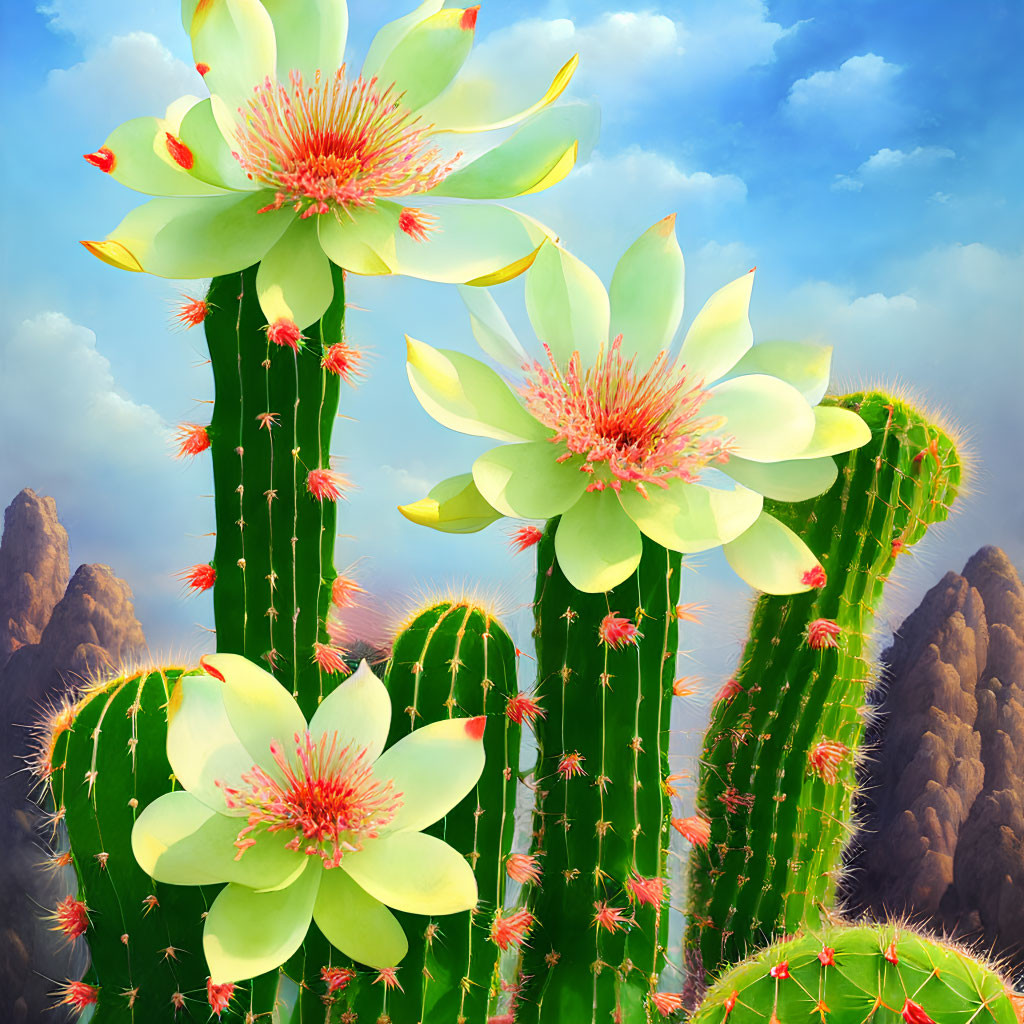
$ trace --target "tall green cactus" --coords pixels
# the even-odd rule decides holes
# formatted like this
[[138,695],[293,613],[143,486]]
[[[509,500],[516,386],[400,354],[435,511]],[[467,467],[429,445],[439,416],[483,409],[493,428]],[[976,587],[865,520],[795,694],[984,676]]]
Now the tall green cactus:
[[505,713],[517,690],[515,643],[493,613],[475,600],[452,598],[428,603],[412,614],[396,637],[385,678],[392,700],[391,745],[421,726],[452,717],[487,715],[484,739],[487,766],[475,790],[426,833],[437,835],[467,856],[476,873],[480,896],[476,910],[437,919],[399,913],[411,949],[396,972],[402,988],[389,990],[361,977],[338,1002],[362,1021],[390,1020],[397,1024],[485,1024],[489,1004],[499,985],[497,970],[500,952],[490,935],[495,913],[503,906],[506,884],[506,862],[513,840],[521,726]]
[[329,348],[342,342],[344,307],[343,272],[334,267],[334,300],[322,319],[306,330],[300,350],[272,341],[255,292],[256,267],[214,279],[208,295],[205,327],[217,396],[208,432],[214,475],[216,523],[214,610],[218,652],[241,654],[266,667],[294,694],[308,718],[325,695],[325,666],[315,661],[316,644],[329,645],[326,625],[335,573],[333,562],[337,505],[328,497],[316,498],[317,480],[308,474],[330,469],[330,439],[339,401],[340,376],[322,364]]
[[699,836],[690,857],[687,946],[699,950],[705,971],[714,974],[725,964],[739,960],[760,942],[827,919],[833,908],[842,850],[852,829],[851,798],[855,785],[854,762],[863,740],[864,691],[874,681],[868,646],[875,612],[896,556],[922,538],[929,524],[945,519],[960,484],[961,465],[952,439],[900,398],[876,392],[848,395],[834,403],[858,411],[872,429],[871,443],[836,458],[841,472],[830,492],[793,506],[771,503],[771,512],[801,535],[828,572],[821,588],[791,597],[760,597],[755,610],[749,640],[737,672],[718,699],[703,745],[698,800],[699,815],[709,824],[710,837]]
[[1018,1024],[1024,1004],[994,969],[959,948],[922,935],[900,924],[814,929],[766,948],[727,972],[717,981],[691,1019],[691,1024],[777,1024],[801,1021],[829,1024],[871,1022],[875,1024]]
[[[156,884],[140,869],[132,853],[130,834],[139,810],[170,788],[171,771],[166,756],[166,708],[173,685],[184,669],[166,668],[120,676],[86,692],[71,716],[62,716],[51,739],[49,783],[55,815],[65,822],[70,839],[70,855],[78,876],[79,890],[63,907],[59,922],[70,940],[81,932],[89,945],[92,963],[83,985],[64,994],[70,1004],[83,1007],[95,999],[94,1023],[208,1020],[207,971],[202,944],[203,919],[217,889]],[[275,1007],[277,972],[236,987],[223,1024],[243,1024],[249,1014],[267,1014]]]
[[[607,593],[590,594],[577,591],[567,582],[554,557],[555,519],[539,541],[536,601],[537,695],[548,715],[537,723],[536,807],[533,852],[543,863],[544,885],[534,889],[528,908],[537,920],[522,953],[515,1017],[516,1022],[604,1022],[611,1018],[629,1024],[650,1020],[649,1000],[664,962],[668,916],[666,864],[671,808],[663,783],[668,771],[669,725],[678,637],[676,608],[681,557],[645,539],[641,564],[630,579]],[[630,620],[639,632],[632,636],[628,626],[609,618]]]

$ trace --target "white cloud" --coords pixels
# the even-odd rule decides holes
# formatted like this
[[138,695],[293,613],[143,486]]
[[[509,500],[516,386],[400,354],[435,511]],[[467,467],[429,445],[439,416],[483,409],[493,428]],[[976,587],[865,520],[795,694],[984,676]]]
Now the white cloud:
[[888,62],[874,52],[848,58],[835,70],[822,70],[793,82],[782,109],[794,122],[820,130],[822,126],[835,135],[857,143],[884,130],[893,130],[902,120],[903,112],[893,87],[902,70],[901,66]]
[[734,175],[685,169],[665,154],[635,146],[610,156],[597,151],[588,163],[575,170],[569,184],[532,197],[520,204],[559,232],[571,250],[581,254],[600,273],[610,274],[614,261],[642,230],[674,211],[678,214],[677,231],[685,253],[706,242],[719,226],[721,210],[744,203],[748,189],[742,179]]
[[859,167],[859,174],[876,174],[900,169],[929,167],[943,161],[955,158],[956,154],[952,149],[936,146],[919,146],[908,152],[899,149],[881,148]]
[[581,57],[572,91],[581,96],[599,95],[605,112],[634,101],[643,90],[664,89],[668,83],[674,91],[702,90],[773,60],[775,43],[793,31],[769,20],[767,5],[760,0],[699,0],[680,21],[651,11],[617,11],[604,13],[586,23],[563,19],[527,18],[495,31],[477,44],[460,79],[461,94],[476,105],[509,108],[544,91],[554,70],[576,53]]
[[132,117],[161,114],[169,103],[180,96],[201,89],[201,81],[193,68],[172,55],[157,37],[147,32],[132,32],[126,35],[115,36],[103,45],[91,51],[86,59],[66,69],[52,69],[47,76],[47,91],[66,111],[108,127]]
[[796,80],[790,88],[787,103],[791,110],[818,110],[830,112],[877,98],[879,94],[884,93],[902,68],[873,53],[852,57],[843,62],[837,70],[818,71],[806,78]]
[[950,148],[937,146],[918,146],[911,150],[906,151],[884,147],[876,152],[859,166],[853,175],[837,175],[831,186],[833,190],[861,191],[867,181],[891,180],[898,172],[909,172],[929,170],[940,164],[955,158],[957,154]]
[[70,35],[83,46],[90,47],[104,43],[114,36],[142,30],[154,33],[160,38],[179,40],[186,46],[180,19],[180,5],[175,3],[142,3],[138,0],[41,0],[36,9],[44,17],[52,30]]

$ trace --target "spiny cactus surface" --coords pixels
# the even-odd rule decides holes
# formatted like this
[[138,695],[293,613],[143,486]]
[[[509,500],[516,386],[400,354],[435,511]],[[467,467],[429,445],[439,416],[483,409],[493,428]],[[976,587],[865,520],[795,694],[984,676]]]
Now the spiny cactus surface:
[[690,1021],[695,1024],[853,1024],[1018,1024],[1021,1003],[994,969],[955,946],[930,939],[899,925],[843,926],[810,931],[764,949],[745,962],[728,970],[714,985]]
[[678,639],[677,608],[681,556],[644,539],[643,557],[633,577],[607,593],[589,594],[575,590],[564,577],[554,555],[555,520],[550,521],[539,543],[536,601],[537,695],[547,714],[537,721],[536,808],[533,851],[543,866],[543,885],[533,889],[527,909],[537,919],[523,948],[515,1015],[516,1022],[648,1022],[650,999],[663,965],[667,942],[668,888],[665,878],[671,808],[664,781],[668,773],[670,717]]
[[740,667],[718,697],[702,749],[698,808],[711,833],[692,850],[689,873],[687,945],[699,949],[705,970],[713,974],[766,939],[827,918],[833,907],[842,851],[852,830],[851,799],[855,785],[854,760],[862,744],[864,692],[874,679],[868,640],[887,578],[899,554],[921,539],[930,524],[946,519],[961,482],[961,464],[952,439],[902,400],[877,392],[845,396],[834,403],[858,411],[872,429],[872,440],[862,448],[836,457],[841,472],[829,493],[795,505],[771,503],[771,512],[802,536],[828,572],[820,587],[792,597],[760,597]]
[[487,716],[484,738],[486,768],[476,788],[441,821],[424,831],[439,836],[466,856],[475,871],[479,890],[477,910],[436,918],[398,913],[411,947],[396,973],[401,988],[374,983],[373,977],[360,975],[338,996],[331,1020],[341,1020],[345,1012],[357,1014],[360,1021],[388,1020],[400,1024],[486,1024],[489,1005],[499,986],[497,970],[500,951],[490,935],[494,916],[503,904],[507,882],[506,861],[512,845],[521,727],[505,713],[517,692],[516,645],[495,615],[473,600],[452,599],[432,602],[411,616],[396,638],[385,678],[393,702],[389,746],[421,726],[449,718]]
[[[163,885],[153,882],[134,861],[130,838],[136,817],[152,800],[173,788],[171,770],[166,756],[167,706],[174,685],[184,669],[166,668],[121,676],[88,691],[52,742],[50,781],[54,813],[65,821],[70,839],[70,851],[80,884],[76,899],[84,905],[86,918],[72,932],[83,925],[93,964],[84,982],[95,990],[94,1024],[207,1021],[211,1015],[202,942],[204,917],[218,888]],[[242,1024],[250,1015],[270,1015],[276,1002],[277,973],[235,987],[230,1004],[220,1017],[225,1024]]]
[[214,607],[218,652],[241,654],[270,669],[297,698],[305,716],[310,717],[327,692],[324,678],[331,672],[331,658],[314,660],[318,644],[330,646],[326,626],[335,572],[333,560],[337,515],[330,473],[330,441],[339,400],[340,376],[321,365],[326,351],[343,340],[344,291],[341,271],[333,267],[335,295],[331,306],[320,321],[308,328],[298,350],[272,342],[256,296],[256,268],[214,279],[207,298],[209,312],[204,322],[216,390],[215,408],[208,430],[214,475],[216,524]]

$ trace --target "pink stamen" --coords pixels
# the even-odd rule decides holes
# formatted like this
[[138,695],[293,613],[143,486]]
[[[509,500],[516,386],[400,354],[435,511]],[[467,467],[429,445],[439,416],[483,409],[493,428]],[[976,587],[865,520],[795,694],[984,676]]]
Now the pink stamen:
[[329,372],[336,374],[352,387],[358,379],[362,379],[365,375],[362,369],[362,353],[344,342],[340,342],[329,346],[324,353],[320,365]]
[[54,931],[59,931],[64,935],[66,942],[72,942],[87,931],[89,926],[88,908],[84,902],[77,899],[70,894],[59,902],[50,918],[55,921]]
[[517,553],[522,553],[530,547],[536,545],[541,539],[543,535],[541,528],[531,525],[527,525],[518,528],[510,534],[510,547]]
[[546,717],[546,712],[535,698],[525,693],[520,693],[508,700],[505,712],[510,721],[521,725],[524,721],[531,725],[539,717]]
[[303,218],[372,205],[376,199],[426,192],[441,182],[459,158],[443,162],[440,150],[429,143],[432,128],[403,107],[393,85],[382,89],[376,79],[346,81],[344,64],[332,75],[324,76],[318,71],[309,87],[298,72],[292,71],[288,87],[268,78],[255,88],[255,95],[244,110],[236,157],[249,176],[275,191],[275,199],[265,210],[290,206]]
[[365,594],[366,590],[352,577],[345,575],[338,575],[332,583],[332,601],[335,606],[340,609],[356,606],[359,594]]
[[405,207],[399,216],[399,229],[417,241],[427,241],[430,232],[436,229],[438,218],[425,212],[419,208]]
[[598,627],[599,643],[603,643],[614,649],[620,649],[630,644],[637,646],[639,640],[644,636],[628,618],[620,617],[614,612],[608,614],[602,620]]
[[490,937],[501,950],[505,952],[511,945],[522,946],[536,920],[529,911],[522,909],[507,913],[500,908],[495,913],[490,932]]
[[815,565],[813,568],[803,573],[801,580],[802,585],[809,586],[816,589],[820,589],[825,587],[827,583],[827,574],[821,565]]
[[345,988],[356,975],[355,971],[349,968],[335,967],[325,967],[321,968],[321,979],[326,983],[328,995]]
[[205,591],[213,587],[216,579],[216,572],[212,564],[200,563],[180,571],[175,575],[182,580],[189,589],[198,592]]
[[682,994],[672,993],[652,993],[651,998],[651,1002],[662,1017],[667,1017],[682,1010],[684,1004]]
[[577,751],[564,756],[561,760],[557,768],[557,772],[565,781],[573,777],[587,774],[583,768],[581,763],[585,760],[584,756]]
[[672,818],[672,825],[680,834],[692,844],[703,847],[707,847],[711,834],[711,822],[699,815],[685,818]]
[[248,810],[247,823],[235,840],[238,861],[255,842],[257,833],[295,832],[285,848],[322,858],[325,869],[338,867],[345,853],[358,851],[365,840],[375,838],[394,817],[403,800],[389,779],[385,784],[374,778],[366,749],[355,749],[352,744],[340,747],[337,733],[324,734],[316,742],[307,731],[294,735],[295,755],[290,759],[275,740],[269,747],[283,785],[257,765],[241,777],[248,788],[234,788],[220,782],[228,808]]
[[625,888],[631,901],[635,901],[641,905],[646,904],[654,906],[659,906],[665,898],[665,880],[657,877],[646,878],[635,873],[625,880]]
[[295,321],[281,317],[267,327],[267,334],[269,341],[281,346],[291,348],[294,352],[298,352],[303,336]]
[[95,1005],[98,1001],[99,988],[81,981],[69,981],[54,994],[62,997],[57,1005],[70,1005],[76,1014],[81,1014],[90,1006]]
[[707,434],[723,425],[723,418],[698,415],[710,393],[685,375],[683,364],[670,365],[667,352],[660,352],[649,370],[641,376],[634,368],[636,357],[625,360],[621,354],[621,335],[599,353],[596,366],[583,370],[579,353],[574,352],[564,373],[545,344],[550,369],[534,362],[527,384],[520,390],[532,415],[555,432],[550,441],[566,449],[559,462],[581,455],[580,471],[595,475],[587,490],[620,489],[624,483],[632,485],[645,497],[647,484],[665,488],[673,478],[695,483],[705,464],[728,459],[728,437]]
[[342,474],[332,470],[319,468],[309,471],[307,478],[307,490],[317,501],[329,500],[335,502],[344,497],[344,492],[348,485],[348,481]]
[[209,314],[210,304],[204,299],[191,296],[186,293],[181,293],[181,301],[178,305],[173,315],[173,320],[179,328],[188,329],[196,326],[203,322]]
[[188,456],[193,457],[210,448],[211,443],[206,427],[192,423],[183,423],[176,428],[177,434],[176,441],[177,447],[176,457],[181,458]]
[[821,618],[810,622],[807,627],[807,637],[809,646],[813,649],[834,648],[838,647],[838,643],[835,638],[842,632],[841,628],[835,621]]
[[216,985],[212,982],[212,978],[208,978],[207,985],[208,1002],[212,1010],[219,1018],[223,1010],[227,1009],[233,996],[235,985],[231,983],[224,983]]
[[397,988],[404,993],[404,990],[397,979],[397,968],[385,968],[380,970],[377,976],[372,984],[383,983],[385,990]]
[[314,650],[313,659],[320,668],[327,674],[337,674],[348,675],[351,670],[345,659],[345,651],[337,646],[316,642],[313,646]]
[[594,903],[595,911],[592,924],[596,927],[613,933],[624,928],[628,924],[636,923],[631,917],[627,917],[625,909],[612,906],[606,901],[600,901]]

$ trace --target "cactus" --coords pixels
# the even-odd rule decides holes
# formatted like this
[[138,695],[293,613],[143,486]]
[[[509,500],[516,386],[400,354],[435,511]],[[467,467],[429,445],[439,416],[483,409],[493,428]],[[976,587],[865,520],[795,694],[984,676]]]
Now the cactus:
[[961,464],[952,440],[901,399],[874,392],[838,398],[834,404],[857,410],[873,430],[869,445],[836,458],[841,472],[829,493],[793,506],[772,503],[772,512],[800,534],[828,571],[819,588],[794,597],[760,597],[755,610],[749,639],[738,672],[719,695],[702,749],[697,808],[711,835],[697,835],[690,859],[687,946],[699,950],[705,971],[715,974],[722,965],[739,960],[760,942],[826,919],[833,907],[842,850],[852,828],[851,799],[855,785],[854,762],[863,740],[864,690],[874,680],[867,646],[874,615],[897,554],[922,538],[929,524],[946,519],[960,482]]
[[762,1024],[807,1021],[837,1024],[982,1024],[1017,1024],[1023,1004],[994,969],[955,946],[928,938],[898,924],[813,929],[760,951],[750,959],[728,970],[715,984],[691,1019],[691,1024]]
[[[80,1009],[95,1001],[95,1022],[205,1020],[209,1017],[206,965],[202,949],[203,917],[218,887],[193,888],[155,884],[138,866],[131,851],[130,834],[138,811],[169,788],[170,769],[166,756],[166,708],[172,687],[184,669],[166,668],[123,675],[89,689],[76,706],[55,717],[49,740],[49,790],[56,819],[65,821],[70,839],[70,855],[79,879],[79,891],[64,901],[55,919],[70,940],[84,934],[93,962],[83,984],[61,990],[66,1001]],[[277,972],[236,987],[221,1019],[226,1024],[242,1024],[248,1015],[271,1012],[276,998]]]
[[515,1016],[516,1022],[597,1021],[645,1022],[667,944],[667,895],[666,870],[670,801],[663,782],[668,772],[669,725],[678,637],[676,610],[681,556],[644,539],[642,560],[633,577],[607,593],[591,594],[577,591],[567,582],[554,557],[555,520],[550,521],[539,542],[536,602],[537,696],[548,716],[537,721],[536,811],[533,852],[543,865],[544,886],[534,888],[527,909],[537,919],[522,952]]
[[340,996],[337,1005],[367,1021],[392,1020],[397,1024],[485,1024],[490,1001],[500,985],[497,970],[500,951],[489,934],[495,913],[503,906],[506,884],[506,859],[512,847],[521,726],[505,713],[516,693],[516,646],[493,612],[473,599],[454,597],[426,604],[410,615],[395,639],[385,679],[392,698],[391,745],[418,727],[454,716],[489,716],[484,736],[487,766],[476,790],[427,833],[436,834],[465,854],[474,867],[480,891],[477,910],[436,919],[399,913],[411,950],[396,972],[401,987],[388,990],[361,975]]
[[329,476],[331,432],[339,401],[340,377],[322,364],[330,347],[342,343],[344,300],[342,272],[334,267],[334,301],[323,318],[307,330],[300,350],[272,342],[255,294],[256,267],[214,279],[208,295],[205,325],[216,391],[213,418],[207,430],[214,474],[216,521],[213,597],[218,652],[241,654],[268,667],[295,696],[308,718],[325,695],[324,676],[340,667],[325,628],[335,578],[333,555],[336,530],[335,477]]

